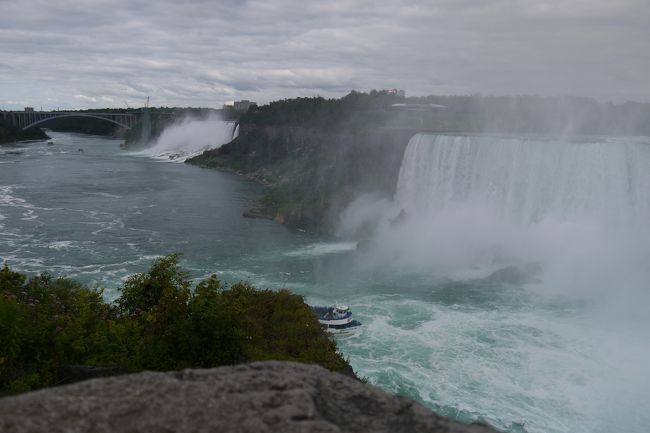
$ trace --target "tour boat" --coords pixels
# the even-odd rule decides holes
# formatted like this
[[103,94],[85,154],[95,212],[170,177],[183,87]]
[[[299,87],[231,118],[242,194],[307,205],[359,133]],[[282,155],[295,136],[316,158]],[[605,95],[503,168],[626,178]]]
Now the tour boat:
[[311,306],[318,319],[319,323],[330,333],[340,335],[350,334],[361,326],[361,322],[352,319],[352,314],[349,307],[345,305],[337,304],[333,306]]

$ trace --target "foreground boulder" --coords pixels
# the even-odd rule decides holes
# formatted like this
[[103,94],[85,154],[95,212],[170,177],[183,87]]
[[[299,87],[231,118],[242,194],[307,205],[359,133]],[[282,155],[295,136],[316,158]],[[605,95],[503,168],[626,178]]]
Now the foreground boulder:
[[4,433],[43,432],[53,433],[60,432],[163,432],[167,433],[204,432],[388,432],[392,433],[411,432],[495,433],[494,429],[481,425],[464,425],[439,416],[416,403],[403,397],[391,395],[377,388],[314,365],[272,361],[209,369],[159,373],[150,372],[91,380],[0,399],[0,431]]

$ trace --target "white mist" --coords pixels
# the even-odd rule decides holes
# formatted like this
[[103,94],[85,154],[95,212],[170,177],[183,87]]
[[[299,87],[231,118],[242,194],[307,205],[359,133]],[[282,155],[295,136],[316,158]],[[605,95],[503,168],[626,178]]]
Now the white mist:
[[[483,419],[505,431],[602,433],[616,430],[645,433],[650,423],[650,319],[647,314],[650,296],[650,142],[646,139],[610,139],[569,142],[494,137],[415,135],[407,146],[393,202],[364,197],[351,204],[341,218],[341,235],[370,231],[358,251],[359,268],[390,277],[395,290],[390,298],[376,294],[370,301],[364,300],[369,316],[361,341],[345,343],[359,359],[357,366],[372,382],[396,391],[417,387],[418,398],[448,414],[470,420]],[[524,269],[533,262],[542,270],[525,283],[492,283],[487,276],[510,265]],[[404,327],[404,312],[420,319]],[[374,347],[394,347],[384,353]],[[434,276],[430,283],[422,275]]]
[[148,156],[158,159],[176,162],[182,162],[207,150],[217,148],[235,138],[238,130],[234,122],[225,121],[215,114],[205,118],[184,117],[181,121],[167,126],[152,146],[135,154]]
[[[612,139],[578,143],[474,136],[444,136],[417,134],[408,144],[400,172],[396,195],[393,202],[365,197],[354,202],[342,216],[341,234],[356,232],[378,215],[384,215],[383,220],[376,222],[366,255],[369,265],[379,264],[437,274],[449,274],[468,269],[484,268],[487,272],[512,264],[541,263],[551,290],[603,298],[638,295],[644,299],[650,299],[650,159],[650,144],[637,140]],[[404,211],[401,218],[389,219]]]

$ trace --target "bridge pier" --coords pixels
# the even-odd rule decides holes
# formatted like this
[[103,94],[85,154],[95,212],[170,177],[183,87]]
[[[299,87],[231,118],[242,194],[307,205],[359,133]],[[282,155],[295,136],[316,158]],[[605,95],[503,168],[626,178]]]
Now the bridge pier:
[[142,121],[141,138],[141,144],[146,145],[149,141],[151,137],[151,120],[150,113],[148,108],[144,108],[142,112],[142,116],[141,123]]

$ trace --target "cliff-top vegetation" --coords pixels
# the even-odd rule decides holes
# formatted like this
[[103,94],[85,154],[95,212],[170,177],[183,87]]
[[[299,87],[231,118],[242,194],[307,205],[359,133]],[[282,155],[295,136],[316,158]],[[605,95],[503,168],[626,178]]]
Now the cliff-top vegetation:
[[470,95],[434,95],[418,97],[406,97],[386,91],[373,91],[367,93],[353,91],[341,98],[327,99],[320,97],[284,99],[261,106],[254,106],[240,118],[240,124],[257,125],[290,125],[311,128],[343,128],[347,129],[392,128],[409,128],[433,131],[479,132],[504,133],[567,134],[644,135],[650,135],[650,104],[629,101],[621,104],[599,102],[593,98],[577,97],[545,97],[533,95],[502,96]]
[[167,371],[188,368],[203,368],[263,360],[284,360],[319,364],[333,371],[340,371],[348,365],[337,351],[335,342],[323,331],[313,313],[301,297],[286,290],[274,291],[257,289],[245,282],[226,286],[214,275],[192,286],[188,276],[178,265],[176,254],[156,259],[147,272],[131,276],[122,284],[119,297],[113,302],[105,302],[101,290],[91,289],[69,278],[56,278],[46,274],[29,278],[22,273],[13,271],[6,265],[0,271],[0,393],[16,393],[57,384],[62,380],[62,368],[72,365],[114,367],[130,372],[145,370]]
[[567,135],[575,134],[650,135],[650,105],[630,102],[622,104],[602,103],[590,98],[523,96],[484,96],[480,95],[408,97],[385,91],[353,92],[339,99],[326,99],[321,97],[285,99],[250,108],[239,120],[239,136],[231,142],[187,161],[200,166],[228,169],[268,184],[270,188],[247,215],[271,218],[297,228],[330,233],[337,227],[338,214],[355,198],[365,193],[390,199],[394,193],[404,150],[411,136],[417,132]]

